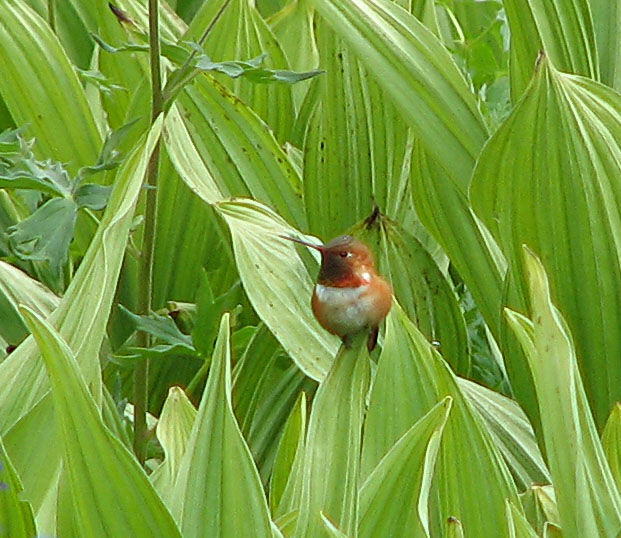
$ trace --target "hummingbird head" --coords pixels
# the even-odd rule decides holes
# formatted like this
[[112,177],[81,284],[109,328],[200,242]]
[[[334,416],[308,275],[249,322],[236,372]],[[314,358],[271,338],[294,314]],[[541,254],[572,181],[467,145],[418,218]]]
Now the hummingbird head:
[[342,235],[323,245],[316,245],[293,237],[283,236],[285,238],[304,245],[319,251],[322,256],[321,267],[317,282],[325,286],[342,287],[354,287],[368,283],[376,273],[374,259],[370,249],[361,241],[350,235]]

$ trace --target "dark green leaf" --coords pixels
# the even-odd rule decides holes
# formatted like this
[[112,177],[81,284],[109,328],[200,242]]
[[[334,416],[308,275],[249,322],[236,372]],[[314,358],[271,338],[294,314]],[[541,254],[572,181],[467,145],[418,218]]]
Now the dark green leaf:
[[170,316],[162,316],[154,313],[149,316],[142,316],[134,314],[122,305],[119,305],[119,309],[128,317],[136,330],[145,331],[160,340],[168,344],[175,345],[179,345],[190,350],[194,350],[192,343],[191,337],[182,333],[178,328]]
[[108,202],[112,187],[95,184],[86,184],[81,186],[75,191],[74,196],[75,202],[79,208],[87,208],[95,210],[99,210],[104,209]]
[[66,198],[55,198],[46,202],[30,216],[8,230],[10,247],[19,258],[27,260],[47,261],[56,281],[53,286],[57,289],[62,287],[62,281],[63,267],[68,259],[69,246],[73,237],[74,228],[77,215],[77,205],[73,200]]

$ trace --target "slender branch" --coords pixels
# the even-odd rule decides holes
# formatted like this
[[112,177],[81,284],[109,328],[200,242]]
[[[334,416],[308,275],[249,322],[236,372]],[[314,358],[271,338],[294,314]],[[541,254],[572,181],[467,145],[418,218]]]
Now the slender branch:
[[[140,282],[138,294],[138,311],[143,315],[149,315],[152,310],[152,278],[156,225],[157,191],[161,142],[158,140],[147,166],[145,182],[146,190],[146,203],[143,242],[140,260]],[[146,416],[148,404],[148,377],[149,363],[148,358],[138,362],[134,374],[134,450],[140,463],[144,463],[146,456],[147,434]],[[162,111],[163,105],[161,74],[158,0],[149,0],[149,19],[150,63],[152,94],[152,103],[151,118],[152,124]],[[151,343],[151,337],[146,333],[142,331],[137,334],[139,347],[149,347]]]

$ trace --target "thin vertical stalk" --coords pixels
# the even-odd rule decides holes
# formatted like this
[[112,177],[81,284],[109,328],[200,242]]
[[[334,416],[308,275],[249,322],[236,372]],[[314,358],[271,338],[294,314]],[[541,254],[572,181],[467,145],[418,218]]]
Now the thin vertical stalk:
[[[148,164],[145,177],[146,197],[143,243],[140,260],[140,279],[138,295],[138,304],[139,312],[143,315],[151,314],[152,307],[152,277],[156,223],[157,189],[161,143],[158,139]],[[137,361],[134,378],[134,450],[140,463],[144,463],[146,456],[147,433],[146,417],[148,402],[148,379],[149,363],[147,358]],[[163,104],[160,59],[159,14],[158,0],[149,0],[149,19],[150,63],[152,94],[151,120],[152,124],[162,111]],[[139,347],[149,347],[151,343],[150,336],[141,330],[137,335]]]

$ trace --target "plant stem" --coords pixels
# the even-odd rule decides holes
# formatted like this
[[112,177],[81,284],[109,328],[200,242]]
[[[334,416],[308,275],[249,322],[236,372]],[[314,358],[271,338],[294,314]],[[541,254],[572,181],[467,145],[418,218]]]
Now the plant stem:
[[[147,166],[145,182],[146,192],[146,201],[143,242],[140,260],[140,283],[138,293],[138,309],[140,314],[149,315],[152,310],[152,282],[153,260],[156,227],[157,189],[161,140],[158,140]],[[149,360],[145,359],[137,363],[134,375],[134,448],[138,461],[143,464],[146,457],[147,433],[146,417],[148,402],[148,380]],[[151,124],[161,114],[163,102],[162,93],[160,56],[159,21],[158,0],[149,0],[150,69],[151,73],[152,93]],[[147,332],[140,331],[137,336],[139,347],[150,347],[151,339]]]

